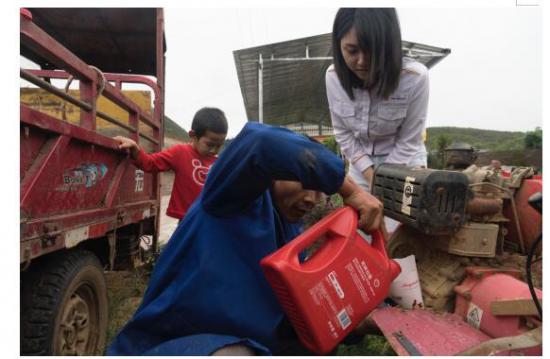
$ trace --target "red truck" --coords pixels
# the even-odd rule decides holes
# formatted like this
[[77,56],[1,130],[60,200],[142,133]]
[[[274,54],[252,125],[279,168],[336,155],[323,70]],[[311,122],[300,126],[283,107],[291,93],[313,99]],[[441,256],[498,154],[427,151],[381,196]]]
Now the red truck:
[[[63,8],[31,8],[20,10],[20,43],[22,91],[31,83],[49,96],[59,98],[59,115],[22,101],[20,107],[20,299],[20,355],[99,355],[105,343],[108,314],[108,301],[104,270],[114,270],[132,265],[139,261],[141,240],[149,238],[153,252],[157,251],[160,199],[160,176],[139,171],[131,162],[128,155],[119,150],[112,136],[118,133],[132,138],[151,151],[160,151],[163,143],[165,48],[163,9],[150,8]],[[128,84],[139,84],[150,92],[153,100],[151,111],[146,111],[124,94],[123,86],[137,86]],[[97,106],[99,100],[106,101],[124,115],[116,117]],[[77,121],[69,121],[64,117],[69,108],[77,113]]]

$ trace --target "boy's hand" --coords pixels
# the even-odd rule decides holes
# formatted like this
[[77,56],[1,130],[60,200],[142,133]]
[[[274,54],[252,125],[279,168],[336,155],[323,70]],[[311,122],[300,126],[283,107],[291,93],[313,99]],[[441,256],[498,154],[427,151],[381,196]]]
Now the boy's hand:
[[112,138],[119,143],[118,148],[121,149],[130,149],[133,147],[138,147],[137,143],[133,140],[129,138],[121,136],[116,136]]
[[345,204],[357,210],[359,214],[358,227],[367,232],[380,228],[383,221],[383,204],[375,197],[361,188],[348,177],[346,176],[344,183],[339,192],[342,196]]
[[139,147],[135,141],[129,138],[122,136],[116,136],[112,138],[118,142],[118,148],[122,150],[127,149],[129,149],[132,157],[133,159],[137,159],[137,156],[139,152]]

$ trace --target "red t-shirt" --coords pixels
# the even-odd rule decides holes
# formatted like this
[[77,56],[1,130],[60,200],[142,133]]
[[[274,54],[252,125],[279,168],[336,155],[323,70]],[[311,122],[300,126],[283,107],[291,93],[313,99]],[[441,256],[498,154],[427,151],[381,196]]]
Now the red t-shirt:
[[170,170],[175,171],[175,177],[171,196],[166,214],[169,216],[179,219],[183,218],[188,209],[200,193],[205,182],[209,169],[217,157],[215,156],[202,156],[196,151],[192,144],[178,144],[158,153],[146,154],[141,148],[134,164],[145,172],[160,172]]

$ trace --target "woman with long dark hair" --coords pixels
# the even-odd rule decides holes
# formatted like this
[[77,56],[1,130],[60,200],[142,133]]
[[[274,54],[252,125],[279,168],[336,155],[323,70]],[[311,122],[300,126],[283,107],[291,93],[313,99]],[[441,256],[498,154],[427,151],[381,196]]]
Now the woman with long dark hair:
[[413,166],[426,166],[426,153],[422,134],[425,128],[429,92],[428,71],[424,65],[403,55],[399,22],[395,8],[341,8],[336,15],[333,27],[332,42],[334,65],[327,70],[326,77],[327,94],[335,137],[343,153],[350,164],[349,174],[359,185],[368,190],[371,184],[375,166],[382,163],[395,163]]

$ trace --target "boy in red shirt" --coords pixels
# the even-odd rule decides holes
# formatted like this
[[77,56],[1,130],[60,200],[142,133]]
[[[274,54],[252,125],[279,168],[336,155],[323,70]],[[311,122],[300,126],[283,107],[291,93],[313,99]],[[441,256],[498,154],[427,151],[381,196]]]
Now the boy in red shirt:
[[135,165],[146,172],[160,172],[170,170],[175,172],[174,184],[166,214],[171,217],[181,220],[191,205],[198,196],[203,187],[209,170],[226,138],[228,126],[224,113],[220,109],[204,107],[195,114],[189,134],[192,142],[183,144],[178,144],[158,153],[146,154],[134,140],[121,136],[114,137],[119,143],[119,149],[129,149]]

